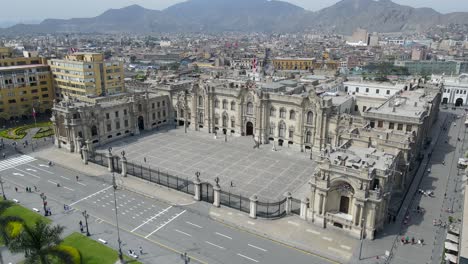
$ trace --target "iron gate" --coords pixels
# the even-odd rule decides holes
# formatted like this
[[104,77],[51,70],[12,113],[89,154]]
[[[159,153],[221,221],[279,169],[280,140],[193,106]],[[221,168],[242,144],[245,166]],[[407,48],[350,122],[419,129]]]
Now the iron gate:
[[202,183],[201,186],[201,200],[204,201],[211,203],[215,202],[214,201],[214,193],[213,186],[209,183]]

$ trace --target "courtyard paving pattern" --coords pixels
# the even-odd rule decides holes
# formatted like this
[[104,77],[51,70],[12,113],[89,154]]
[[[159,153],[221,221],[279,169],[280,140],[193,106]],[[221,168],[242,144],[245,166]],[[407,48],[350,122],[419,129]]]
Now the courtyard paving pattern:
[[222,190],[248,197],[255,194],[263,201],[277,201],[284,198],[285,192],[291,192],[294,197],[300,199],[307,193],[307,182],[313,174],[316,165],[310,158],[310,153],[302,153],[296,149],[285,147],[276,147],[276,150],[272,150],[273,144],[261,145],[259,149],[253,148],[254,143],[251,137],[239,137],[219,135],[216,140],[213,134],[189,130],[186,134],[182,128],[169,130],[163,130],[156,132],[146,132],[141,135],[126,138],[109,144],[101,148],[98,152],[104,152],[110,145],[113,149],[113,153],[120,153],[124,149],[128,161],[139,165],[148,166],[181,178],[194,179],[196,172],[200,172],[200,178],[202,182],[209,182],[213,184],[215,177],[219,177]]

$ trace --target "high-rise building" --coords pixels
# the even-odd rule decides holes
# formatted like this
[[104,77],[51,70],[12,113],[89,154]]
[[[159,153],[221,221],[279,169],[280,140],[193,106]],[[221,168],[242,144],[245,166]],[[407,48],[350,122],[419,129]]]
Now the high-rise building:
[[426,49],[423,47],[416,47],[412,49],[412,51],[411,60],[416,61],[425,60],[426,58]]
[[123,66],[122,62],[114,61],[105,61],[103,54],[97,53],[75,53],[65,57],[65,59],[53,59],[48,62],[51,68],[57,98],[72,97],[78,98],[81,97],[92,97],[108,95],[124,92],[124,79]]
[[31,116],[34,108],[35,113],[48,112],[52,108],[53,104],[54,95],[50,70],[44,59],[37,57],[30,57],[31,54],[25,54],[29,57],[14,57],[12,49],[8,48],[0,47],[0,118],[7,119],[12,117]]

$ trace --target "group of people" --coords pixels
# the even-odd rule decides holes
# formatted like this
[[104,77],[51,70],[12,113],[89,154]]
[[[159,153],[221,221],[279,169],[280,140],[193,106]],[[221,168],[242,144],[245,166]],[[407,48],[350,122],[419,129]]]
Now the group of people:
[[410,240],[409,236],[405,236],[407,237],[402,237],[401,240],[402,244],[407,244],[411,243],[411,245],[413,245],[417,243],[417,244],[422,246],[423,244],[424,246],[424,239],[420,238],[422,239],[418,239],[416,240],[413,236]]

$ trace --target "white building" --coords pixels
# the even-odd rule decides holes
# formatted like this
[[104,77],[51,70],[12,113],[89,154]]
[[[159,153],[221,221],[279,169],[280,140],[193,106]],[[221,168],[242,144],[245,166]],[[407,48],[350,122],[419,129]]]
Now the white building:
[[453,104],[457,106],[467,105],[468,97],[468,74],[462,74],[462,75],[455,77],[432,75],[432,82],[435,84],[443,84],[442,104]]

